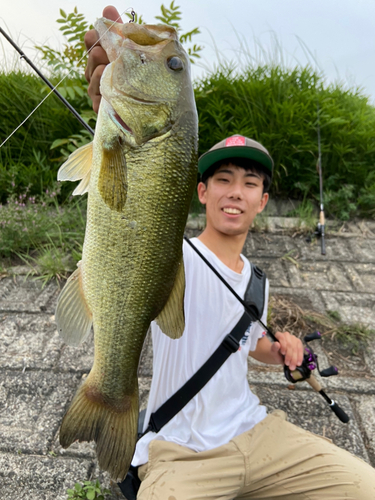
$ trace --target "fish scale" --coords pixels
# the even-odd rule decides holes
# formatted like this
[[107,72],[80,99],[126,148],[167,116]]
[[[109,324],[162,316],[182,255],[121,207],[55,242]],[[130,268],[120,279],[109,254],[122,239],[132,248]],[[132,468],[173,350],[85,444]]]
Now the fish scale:
[[[138,391],[137,370],[142,346],[151,320],[156,320],[164,333],[176,339],[182,335],[184,327],[183,303],[184,289],[184,272],[182,260],[182,240],[191,198],[196,183],[197,145],[197,116],[189,70],[189,60],[172,28],[156,26],[130,26],[114,24],[111,28],[111,36],[103,35],[101,42],[111,61],[101,80],[102,99],[93,144],[72,155],[59,171],[59,180],[82,180],[76,191],[79,195],[88,190],[87,224],[81,264],[68,281],[59,298],[56,313],[58,330],[66,342],[77,346],[93,327],[95,350],[94,363],[91,371],[77,392],[63,420],[60,431],[60,443],[66,448],[75,440],[96,440],[99,466],[116,479],[122,479],[126,474],[135,448],[138,413]],[[171,71],[167,62],[174,57],[182,61],[184,71]],[[95,27],[100,33],[109,26],[107,20],[99,20]],[[139,47],[134,40],[143,41]],[[152,79],[156,74],[158,85]],[[136,59],[141,52],[142,61]]]

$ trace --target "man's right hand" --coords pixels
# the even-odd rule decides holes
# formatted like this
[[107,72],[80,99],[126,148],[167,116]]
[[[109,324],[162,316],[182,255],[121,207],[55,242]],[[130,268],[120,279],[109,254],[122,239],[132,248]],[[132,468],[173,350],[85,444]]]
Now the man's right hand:
[[[93,104],[93,109],[97,114],[101,100],[100,87],[100,80],[104,70],[109,61],[106,53],[98,41],[99,37],[95,29],[86,32],[84,40],[87,51],[93,47],[89,54],[88,60],[85,72],[85,77],[89,84],[88,92]],[[115,7],[111,6],[106,6],[103,11],[103,17],[115,21],[122,23],[120,15]]]

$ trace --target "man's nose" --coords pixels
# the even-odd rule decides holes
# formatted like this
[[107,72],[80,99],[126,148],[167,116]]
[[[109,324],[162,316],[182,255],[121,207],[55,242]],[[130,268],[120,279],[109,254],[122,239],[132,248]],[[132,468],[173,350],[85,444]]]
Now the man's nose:
[[242,199],[242,186],[238,183],[234,183],[231,185],[231,189],[229,190],[228,197],[231,198]]

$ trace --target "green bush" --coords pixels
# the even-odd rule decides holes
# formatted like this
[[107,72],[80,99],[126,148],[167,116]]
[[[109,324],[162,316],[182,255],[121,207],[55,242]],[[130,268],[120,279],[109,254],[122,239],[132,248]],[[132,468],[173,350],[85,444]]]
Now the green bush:
[[[200,154],[204,152],[215,143],[232,134],[239,133],[256,139],[267,147],[275,161],[274,180],[271,189],[271,196],[315,201],[319,196],[319,179],[316,166],[318,157],[317,129],[318,103],[321,136],[325,205],[327,214],[345,220],[356,215],[375,217],[375,109],[359,88],[347,89],[340,84],[327,84],[323,75],[309,67],[287,68],[280,62],[255,64],[250,58],[240,71],[225,63],[195,83],[195,93],[199,118]],[[23,194],[27,188],[30,195],[40,195],[53,185],[59,165],[73,150],[91,139],[78,122],[55,97],[50,96],[32,117],[0,150],[0,202],[4,203],[11,194]],[[94,119],[86,91],[87,85],[82,76],[83,67],[78,62],[83,53],[82,39],[87,26],[82,15],[75,10],[71,15],[61,11],[61,31],[66,35],[68,43],[60,53],[45,46],[39,48],[49,66],[56,71],[54,83],[68,70],[70,55],[73,59],[74,74],[65,80],[60,90],[87,121]],[[0,137],[4,138],[30,113],[47,91],[37,77],[19,72],[0,74],[0,104],[2,111],[0,126]],[[169,8],[162,6],[162,15],[157,18],[162,23],[175,25],[180,30],[181,11],[172,2]],[[179,35],[184,43],[190,43],[198,28]],[[67,197],[73,188],[72,183],[64,183],[59,201]],[[199,57],[200,47],[192,46],[190,53],[192,59]],[[143,22],[140,15],[137,22]]]
[[360,211],[360,215],[366,217],[370,217],[375,218],[375,172],[371,171],[366,179],[365,186],[360,191],[360,195],[358,199],[358,204]]
[[[32,116],[5,144],[0,150],[0,202],[4,203],[10,194],[23,194],[28,187],[31,195],[41,195],[56,179],[61,153],[50,149],[51,145],[56,138],[69,136],[80,131],[81,125],[56,97],[50,96]],[[40,102],[44,95],[44,87],[42,82],[32,75],[19,72],[6,74],[0,73],[0,107],[2,111],[2,116],[0,122],[0,137],[4,140],[29,114]],[[81,101],[77,99],[73,104],[79,108]],[[82,100],[88,99],[84,96]]]
[[[328,189],[326,204],[329,213],[345,219],[358,211],[363,215],[372,215],[375,210],[374,188],[375,182],[375,109],[358,89],[345,89],[339,84],[326,85],[322,76],[309,67],[289,69],[271,65],[245,68],[240,75],[229,68],[221,68],[197,82],[196,97],[199,115],[200,153],[204,152],[216,142],[229,135],[239,133],[260,141],[270,152],[275,161],[274,178],[270,195],[303,199],[305,196],[319,198],[319,179],[316,167],[318,156],[317,129],[317,105],[319,101],[324,190]],[[351,206],[345,208],[346,203]]]

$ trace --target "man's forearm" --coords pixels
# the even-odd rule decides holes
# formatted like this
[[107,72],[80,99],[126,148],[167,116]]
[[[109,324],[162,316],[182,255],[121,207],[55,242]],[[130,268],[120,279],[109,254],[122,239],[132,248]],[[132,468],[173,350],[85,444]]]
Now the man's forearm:
[[283,364],[281,357],[278,352],[273,352],[271,349],[272,344],[267,337],[262,337],[264,338],[259,339],[255,351],[250,351],[248,356],[250,356],[258,361],[268,364]]
[[259,340],[255,351],[249,353],[253,358],[264,363],[271,364],[279,364],[288,366],[292,372],[298,366],[299,366],[303,363],[304,349],[301,340],[287,332],[276,332],[275,335],[278,341],[273,343],[266,337],[264,337]]

